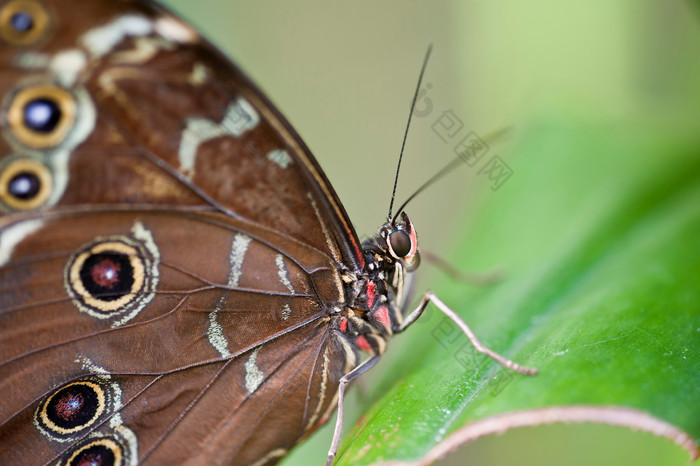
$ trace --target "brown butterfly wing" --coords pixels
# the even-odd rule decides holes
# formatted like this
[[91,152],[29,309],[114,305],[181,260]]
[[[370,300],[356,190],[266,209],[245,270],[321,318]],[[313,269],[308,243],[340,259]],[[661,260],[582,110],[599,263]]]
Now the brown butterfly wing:
[[276,458],[317,425],[333,401],[338,379],[352,362],[352,355],[333,344],[328,325],[330,309],[344,300],[338,266],[342,262],[353,268],[361,266],[357,239],[335,194],[308,150],[279,114],[235,67],[177,19],[142,2],[84,1],[77,9],[71,1],[31,3],[46,12],[45,33],[33,42],[3,46],[0,58],[5,115],[47,92],[67,115],[49,135],[23,131],[17,118],[3,117],[0,171],[35,170],[52,181],[40,205],[11,201],[7,188],[0,193],[6,215],[0,219],[0,384],[4,394],[0,409],[1,462],[49,461],[73,451],[121,455],[129,461],[152,459],[156,463],[190,459],[213,464],[247,464],[263,457]]
[[[89,440],[97,431],[106,436],[127,432],[117,437],[127,444],[131,434],[136,440],[136,458],[181,461],[194,456],[209,463],[248,463],[272,450],[288,450],[300,436],[314,428],[330,404],[342,368],[330,362],[346,358],[330,345],[328,319],[313,291],[314,281],[328,270],[328,257],[288,237],[276,237],[269,231],[233,221],[221,222],[221,216],[187,211],[71,211],[42,216],[43,225],[14,248],[12,261],[0,270],[0,277],[7,288],[2,295],[2,324],[7,331],[1,333],[3,351],[0,384],[5,395],[2,408],[3,463],[26,462],[25,452],[32,451],[32,458],[46,462],[71,449],[71,443]],[[120,310],[102,319],[78,310],[80,297],[70,297],[71,275],[80,254],[97,237],[100,245],[121,241],[138,247],[139,240],[160,250],[140,254],[146,269],[158,274],[138,295],[143,296],[152,290],[151,300],[125,322]],[[94,381],[112,400],[101,414],[73,434],[60,436],[48,427],[37,428],[37,415],[46,405],[46,397],[68,382]],[[195,256],[213,251],[230,251],[231,261],[205,262]],[[272,269],[285,276],[271,282],[255,272]],[[207,239],[207,246],[191,247],[193,229]],[[45,246],[46,234],[52,237],[52,254],[35,254]],[[25,296],[15,296],[6,291],[16,286],[24,287]],[[26,283],[22,275],[27,271],[41,282]],[[231,270],[238,270],[238,278],[232,283]]]
[[[50,166],[69,180],[80,179],[61,188],[57,205],[93,203],[149,203],[212,206],[230,215],[253,220],[301,240],[355,267],[361,265],[359,243],[340,202],[312,155],[296,133],[255,86],[238,69],[192,29],[166,11],[141,1],[109,2],[102,0],[84,1],[77,9],[70,0],[52,0],[47,6],[51,21],[44,39],[32,47],[5,47],[0,59],[3,68],[2,91],[9,97],[30,86],[51,85],[68,88],[74,94],[63,99],[75,107],[75,121],[62,144],[48,148],[33,140],[18,140],[12,125],[4,131],[9,135],[0,147],[8,154],[19,148],[54,155],[70,150],[68,164]],[[236,154],[236,163],[231,163],[231,154]]]

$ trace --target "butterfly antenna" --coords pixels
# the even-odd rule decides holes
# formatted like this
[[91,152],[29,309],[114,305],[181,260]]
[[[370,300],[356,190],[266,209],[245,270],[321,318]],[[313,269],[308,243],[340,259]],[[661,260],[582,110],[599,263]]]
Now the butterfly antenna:
[[391,219],[399,175],[403,154],[412,117],[423,78],[432,49],[432,44],[430,44],[426,52],[415,91],[412,102],[402,143],[395,177],[387,220]]
[[[428,187],[453,170],[462,163],[462,159],[460,157],[456,157],[425,182],[412,194],[408,198],[397,210],[396,214],[391,218],[391,222],[394,223],[402,211],[403,212],[407,204]],[[485,137],[483,140],[489,144],[491,144],[511,131],[513,127],[505,127],[494,132]]]

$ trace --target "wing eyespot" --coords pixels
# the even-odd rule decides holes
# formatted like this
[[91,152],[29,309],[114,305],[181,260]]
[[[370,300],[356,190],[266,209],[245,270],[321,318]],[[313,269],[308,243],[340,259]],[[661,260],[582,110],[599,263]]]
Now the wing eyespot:
[[0,8],[0,38],[10,45],[25,46],[34,44],[48,36],[51,29],[52,23],[51,15],[44,4],[35,0],[13,0],[8,2]]
[[0,203],[10,210],[21,211],[38,209],[46,204],[50,197],[54,185],[52,173],[45,165],[38,161],[30,158],[15,158],[0,169]]
[[122,390],[118,383],[108,375],[101,374],[76,379],[54,390],[39,402],[34,414],[34,425],[42,435],[53,442],[70,444],[56,464],[61,465],[85,465],[120,466],[134,464],[137,453],[136,439],[132,431],[122,424],[119,417],[114,417],[121,407]]
[[82,311],[96,318],[105,319],[120,318],[112,325],[119,325],[133,318],[153,299],[158,281],[158,253],[151,241],[141,241],[125,236],[98,238],[82,247],[68,259],[64,274],[65,287],[74,304]]
[[126,455],[125,448],[119,440],[113,437],[106,436],[83,443],[68,453],[64,462],[60,462],[59,465],[72,466],[92,465],[99,466],[119,466],[127,463],[124,459]]
[[7,110],[7,124],[11,133],[18,142],[29,148],[39,150],[59,146],[66,138],[75,125],[76,120],[77,102],[72,93],[60,87],[50,84],[39,84],[20,89],[13,95]]
[[96,381],[88,380],[82,380],[65,385],[48,396],[40,405],[35,417],[35,421],[39,427],[49,435],[61,439],[68,439],[80,432],[93,426],[105,412],[107,395],[104,386]]

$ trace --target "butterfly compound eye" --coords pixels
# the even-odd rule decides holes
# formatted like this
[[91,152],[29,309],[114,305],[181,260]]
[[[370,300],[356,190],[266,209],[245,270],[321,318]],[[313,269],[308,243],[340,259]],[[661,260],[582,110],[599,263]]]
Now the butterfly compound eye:
[[389,239],[388,243],[393,256],[397,258],[401,258],[405,257],[410,253],[412,248],[411,239],[408,233],[402,230],[395,230],[389,235]]

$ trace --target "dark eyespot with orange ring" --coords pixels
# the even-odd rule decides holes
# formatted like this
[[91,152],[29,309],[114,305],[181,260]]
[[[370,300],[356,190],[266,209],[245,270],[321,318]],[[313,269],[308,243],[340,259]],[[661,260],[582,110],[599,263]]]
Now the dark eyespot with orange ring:
[[81,380],[69,384],[57,390],[41,403],[35,417],[36,425],[44,432],[53,438],[70,438],[80,432],[93,426],[106,410],[106,395],[104,386],[92,380]]
[[77,299],[97,313],[108,315],[121,312],[143,293],[145,281],[146,267],[143,261],[141,253],[134,247],[118,241],[109,241],[93,245],[87,250],[77,255],[70,266],[69,273],[69,284]]
[[64,270],[64,286],[74,304],[82,311],[99,319],[120,319],[111,325],[120,325],[138,315],[154,297],[158,281],[158,259],[159,255],[149,231],[147,235],[142,225],[138,224],[133,229],[143,229],[134,238],[126,236],[101,237],[83,246],[70,257]]
[[124,446],[117,439],[110,436],[92,439],[79,445],[78,447],[64,455],[65,460],[60,462],[59,465],[74,466],[83,466],[87,465],[94,466],[117,466],[126,464]]
[[36,0],[11,0],[4,4],[0,9],[0,38],[7,43],[13,45],[24,46],[34,44],[47,37],[51,28],[51,16],[45,5],[41,2]]
[[95,466],[117,466],[125,464],[124,457],[124,448],[120,442],[116,439],[111,437],[100,437],[102,438],[92,439],[80,445],[72,451],[67,453],[65,461],[58,464],[69,466],[82,466],[86,465]]
[[26,146],[36,149],[43,149],[57,146],[61,144],[74,126],[76,117],[76,100],[70,92],[58,86],[47,84],[24,87],[15,93],[7,111],[7,124],[11,133],[17,141]]
[[13,160],[0,169],[0,202],[11,210],[32,210],[43,206],[49,198],[53,187],[53,177],[48,168],[36,160],[27,158],[22,158]]

